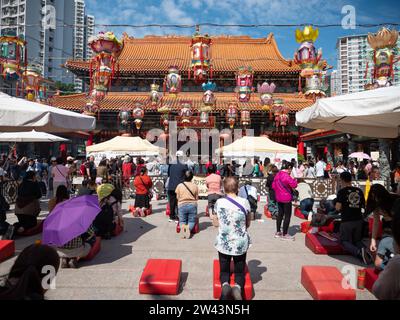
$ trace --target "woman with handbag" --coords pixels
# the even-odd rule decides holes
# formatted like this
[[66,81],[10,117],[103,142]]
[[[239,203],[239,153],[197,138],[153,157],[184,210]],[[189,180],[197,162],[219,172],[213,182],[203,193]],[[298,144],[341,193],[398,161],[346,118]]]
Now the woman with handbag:
[[[274,179],[272,186],[275,192],[276,200],[278,204],[278,216],[276,220],[277,226],[277,230],[275,234],[275,238],[280,238],[283,240],[294,240],[294,237],[288,234],[292,210],[292,203],[294,190],[297,186],[297,180],[292,178],[290,175],[294,166],[290,163],[286,163],[282,165],[281,170]],[[283,220],[283,229],[281,232],[282,222]]]
[[191,232],[195,226],[197,213],[198,189],[197,185],[191,182],[193,178],[193,174],[192,171],[187,170],[184,175],[184,181],[177,186],[175,191],[177,196],[178,208],[179,219],[180,227],[182,231],[182,238],[190,239],[191,235]]
[[[248,249],[250,245],[250,237],[247,230],[250,225],[250,205],[247,199],[242,198],[238,196],[239,186],[238,178],[233,177],[228,177],[224,179],[224,187],[225,197],[217,200],[215,207],[216,215],[213,215],[213,225],[219,229],[214,248],[218,249],[220,269],[220,280],[222,287],[220,300],[242,300],[243,290],[245,283],[245,275],[246,257]],[[232,258],[234,263],[235,283],[233,287],[230,286],[231,272],[230,267]]]
[[140,174],[135,177],[134,182],[135,190],[136,192],[134,208],[135,206],[135,211],[134,216],[140,216],[144,217],[146,215],[144,211],[150,208],[150,200],[151,194],[150,189],[153,185],[150,177],[148,176],[146,167],[142,167],[140,170]]

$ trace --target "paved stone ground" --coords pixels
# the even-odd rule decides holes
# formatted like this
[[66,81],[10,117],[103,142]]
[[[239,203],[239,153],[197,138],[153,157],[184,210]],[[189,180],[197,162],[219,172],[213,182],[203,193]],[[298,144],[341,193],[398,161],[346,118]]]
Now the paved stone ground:
[[[125,231],[120,235],[110,240],[103,240],[101,252],[91,261],[82,263],[79,269],[60,269],[57,279],[57,289],[49,291],[47,295],[48,299],[200,299],[212,299],[212,261],[218,257],[216,251],[213,247],[216,231],[208,217],[204,216],[206,200],[199,201],[200,225],[200,232],[191,239],[183,241],[175,231],[175,224],[169,222],[165,214],[166,200],[153,201],[153,214],[145,218],[133,218],[126,210],[124,215],[125,223]],[[259,214],[260,220],[253,221],[249,230],[253,244],[249,250],[247,259],[255,292],[255,299],[277,299],[281,300],[292,299],[311,300],[310,296],[300,283],[301,265],[325,265],[336,266],[340,269],[347,264],[353,264],[359,269],[361,265],[357,260],[347,256],[333,256],[315,255],[304,245],[304,235],[299,230],[300,219],[292,217],[290,233],[296,235],[295,242],[288,242],[273,238],[276,222]],[[181,293],[176,296],[163,296],[141,295],[137,292],[141,273],[148,258],[160,258],[183,259]],[[40,237],[39,235],[26,238],[20,238],[16,240],[17,253]],[[0,275],[7,272],[15,260],[15,257],[0,264]],[[368,291],[357,290],[357,299],[364,300],[375,299]],[[13,214],[9,214],[8,219],[11,223],[15,220]],[[260,203],[259,211],[261,214],[264,203]],[[125,210],[132,200],[123,204]],[[47,216],[45,210],[40,216]],[[47,204],[42,202],[44,208]]]

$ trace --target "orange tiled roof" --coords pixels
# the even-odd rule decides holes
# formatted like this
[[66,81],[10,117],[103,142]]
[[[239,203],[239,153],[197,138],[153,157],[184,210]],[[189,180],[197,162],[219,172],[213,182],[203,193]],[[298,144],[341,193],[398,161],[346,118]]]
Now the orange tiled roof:
[[[136,102],[140,102],[145,105],[146,111],[156,111],[157,108],[152,107],[149,102],[148,93],[138,92],[131,92],[127,93],[121,92],[109,92],[100,105],[102,111],[118,111],[122,108],[132,108]],[[176,99],[166,94],[163,98],[162,104],[170,106],[171,111],[177,111],[183,101],[192,101],[193,110],[198,110],[202,105],[203,92],[181,92]],[[63,96],[55,96],[50,99],[50,104],[63,109],[77,111],[82,110],[88,100],[87,94],[82,94]],[[276,93],[273,97],[283,99],[285,105],[289,107],[292,112],[298,111],[313,104],[313,101],[305,98],[300,94]],[[219,93],[215,93],[216,103],[214,110],[218,112],[227,110],[229,102],[237,100],[235,93]],[[239,107],[245,106],[251,111],[260,111],[261,107],[260,100],[257,94],[253,94],[249,103],[239,103]]]
[[[234,72],[241,66],[248,65],[252,66],[253,70],[260,73],[299,73],[299,67],[290,60],[286,60],[281,54],[277,46],[274,36],[271,32],[267,38],[253,38],[246,36],[222,36],[212,37],[213,43],[211,48],[212,52],[212,62],[214,73],[230,72]],[[123,40],[124,42],[124,47],[119,58],[119,69],[121,73],[165,73],[171,65],[177,65],[182,73],[188,72],[191,56],[189,44],[191,38],[178,36],[147,36],[143,38],[130,38],[126,35]],[[88,72],[89,68],[89,62],[85,61],[76,61],[68,60],[65,66],[72,71],[77,70]]]

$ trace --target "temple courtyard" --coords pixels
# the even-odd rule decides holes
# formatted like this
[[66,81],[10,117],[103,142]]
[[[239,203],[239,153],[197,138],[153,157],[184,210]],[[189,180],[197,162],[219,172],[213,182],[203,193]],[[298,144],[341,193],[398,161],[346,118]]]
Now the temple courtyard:
[[[211,220],[204,215],[206,200],[199,200],[200,232],[190,240],[181,239],[175,230],[175,223],[169,222],[165,214],[166,200],[152,201],[153,214],[144,218],[133,218],[126,208],[134,201],[124,201],[124,213],[125,229],[123,233],[109,240],[102,240],[100,253],[91,261],[81,263],[79,269],[60,269],[56,281],[56,289],[48,292],[46,296],[49,300],[56,299],[103,299],[107,300],[118,299],[191,299],[208,300],[213,299],[213,259],[219,258],[213,245],[217,230],[212,226]],[[317,265],[336,266],[340,270],[347,265],[354,265],[357,270],[362,267],[359,261],[349,256],[337,256],[315,255],[305,245],[305,234],[301,233],[299,226],[302,221],[292,215],[290,234],[297,234],[294,242],[274,239],[275,221],[267,218],[262,214],[264,203],[260,202],[257,220],[253,221],[249,230],[252,238],[252,245],[248,252],[247,260],[254,287],[255,295],[254,299],[263,300],[281,300],[292,299],[309,300],[313,299],[300,283],[301,269],[302,265]],[[139,280],[146,263],[149,258],[182,259],[182,275],[180,293],[176,296],[165,296],[143,295],[138,293]],[[40,239],[41,235],[16,239],[17,255],[22,249]],[[0,275],[5,275],[16,259],[16,256],[0,264]],[[375,299],[371,293],[366,290],[357,290],[357,300]],[[45,209],[47,201],[42,201],[43,210],[40,217],[44,217],[48,214]],[[7,221],[15,223],[15,215],[9,212]]]

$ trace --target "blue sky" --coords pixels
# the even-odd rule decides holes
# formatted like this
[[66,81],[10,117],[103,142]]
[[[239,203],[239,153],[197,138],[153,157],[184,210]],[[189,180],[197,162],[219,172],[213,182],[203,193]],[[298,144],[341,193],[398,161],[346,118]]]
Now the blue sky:
[[[356,14],[356,24],[400,23],[400,1],[396,0],[386,1],[368,1],[360,0],[356,1],[342,0],[327,1],[313,0],[289,0],[283,1],[273,0],[135,0],[86,0],[87,12],[96,16],[96,24],[185,24],[208,23],[231,24],[341,24],[343,16],[342,9],[345,5],[355,6]],[[241,35],[245,34],[255,37],[266,37],[269,33],[273,32],[283,55],[291,59],[298,46],[294,37],[295,27],[241,28],[205,28],[201,30],[212,35],[224,34]],[[353,30],[346,30],[340,27],[332,27],[330,28],[320,28],[320,35],[316,43],[316,47],[323,49],[323,56],[331,65],[336,66],[336,41],[338,37],[353,34],[363,34],[369,32],[376,32],[377,28],[372,29],[359,27]],[[129,28],[108,28],[120,36],[125,30],[130,36],[140,37],[150,34],[174,34],[189,35],[193,34],[194,29],[164,28],[145,28],[137,29]]]

